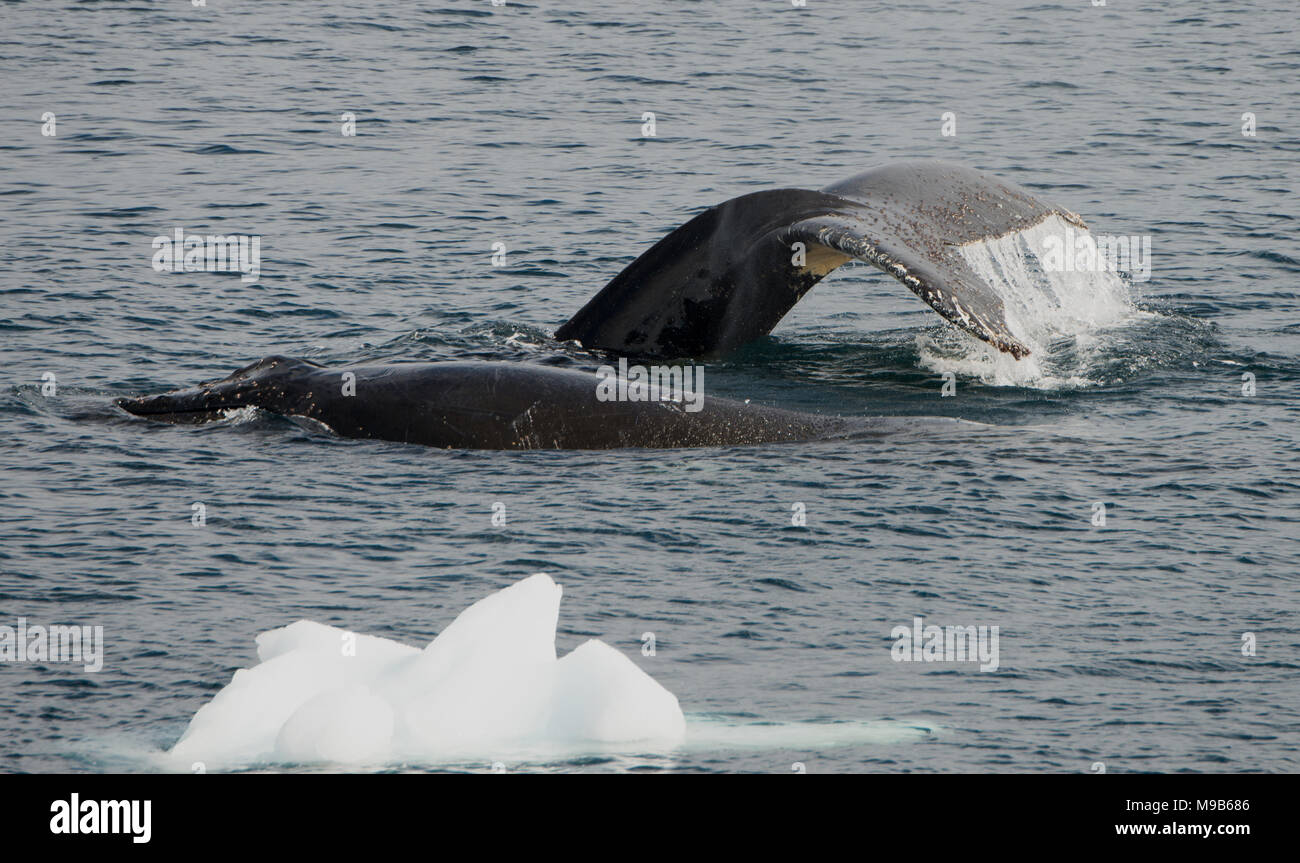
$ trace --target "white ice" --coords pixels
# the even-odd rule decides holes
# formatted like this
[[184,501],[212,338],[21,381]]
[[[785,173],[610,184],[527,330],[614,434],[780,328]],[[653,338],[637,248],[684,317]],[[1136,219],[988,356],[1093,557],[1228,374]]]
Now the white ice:
[[169,755],[174,768],[188,770],[197,762],[208,768],[277,763],[369,766],[515,758],[525,752],[592,750],[669,751],[683,740],[686,725],[677,698],[616,649],[592,639],[558,660],[554,644],[562,588],[540,573],[475,602],[423,650],[383,638],[362,635],[307,620],[257,635],[259,665],[237,671],[228,685],[198,711]]

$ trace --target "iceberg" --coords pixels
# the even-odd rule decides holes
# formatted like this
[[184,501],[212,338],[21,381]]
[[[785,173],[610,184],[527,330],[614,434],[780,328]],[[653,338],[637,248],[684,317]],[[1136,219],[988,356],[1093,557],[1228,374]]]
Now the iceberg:
[[236,671],[230,683],[198,710],[168,756],[176,765],[226,768],[258,764],[324,764],[366,766],[497,761],[539,754],[623,751],[664,752],[679,746],[685,736],[685,720],[677,698],[619,651],[599,640],[588,640],[563,658],[556,658],[555,639],[562,588],[549,577],[538,573],[472,604],[423,649],[306,620],[257,635],[258,665]]

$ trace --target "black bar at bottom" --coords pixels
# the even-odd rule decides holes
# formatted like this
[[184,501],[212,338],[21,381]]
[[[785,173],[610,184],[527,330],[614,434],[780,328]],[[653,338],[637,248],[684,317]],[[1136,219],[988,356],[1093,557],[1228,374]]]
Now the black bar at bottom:
[[1261,838],[1275,843],[1291,838],[1281,822],[1295,788],[1292,776],[1274,775],[880,775],[841,777],[794,776],[763,782],[700,776],[562,779],[441,775],[35,775],[0,777],[0,827],[10,860],[21,849],[92,850],[160,848],[188,852],[233,849],[339,851],[340,844],[443,843],[452,838],[497,849],[541,843],[559,855],[575,841],[640,855],[666,842],[662,850],[684,851],[700,833],[734,851],[755,844],[763,846],[774,830],[787,840],[802,835],[826,850],[843,837],[860,851],[889,840],[924,841],[927,850],[981,840],[987,850],[1060,848],[1136,845],[1151,849],[1201,843],[1207,848],[1229,849]]

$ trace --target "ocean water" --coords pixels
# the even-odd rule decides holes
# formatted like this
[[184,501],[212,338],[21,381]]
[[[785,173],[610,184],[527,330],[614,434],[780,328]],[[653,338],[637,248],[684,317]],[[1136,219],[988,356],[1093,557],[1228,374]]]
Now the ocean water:
[[[538,571],[564,586],[559,649],[600,637],[677,695],[688,719],[688,743],[671,752],[626,751],[508,763],[516,771],[847,772],[952,771],[1294,771],[1300,768],[1300,466],[1300,255],[1297,251],[1300,67],[1294,5],[1284,1],[1195,6],[1157,2],[786,2],[312,2],[23,2],[0,5],[0,233],[7,259],[0,271],[0,621],[103,626],[104,669],[33,663],[0,665],[0,771],[148,771],[234,670],[254,663],[254,635],[304,618],[421,646],[473,601]],[[119,412],[111,399],[214,379],[268,353],[332,362],[492,358],[593,369],[603,360],[548,335],[637,254],[707,205],[763,188],[824,185],[893,159],[948,158],[1016,182],[1084,217],[1095,233],[1151,237],[1151,279],[1121,282],[1103,309],[1078,292],[1021,307],[1041,349],[1022,366],[957,333],[894,280],[864,265],[837,270],[764,339],[706,368],[708,393],[842,416],[953,416],[982,424],[828,443],[655,452],[454,452],[340,439],[257,413],[201,428],[147,424]],[[177,230],[262,236],[262,276],[154,272],[152,238]],[[928,624],[999,627],[999,665],[893,661],[891,631],[919,616]],[[388,765],[391,770],[490,770],[484,763]],[[970,252],[991,267],[1014,253],[1006,244]],[[506,244],[506,266],[492,267],[493,243]],[[356,136],[341,135],[342,113],[356,116]]]

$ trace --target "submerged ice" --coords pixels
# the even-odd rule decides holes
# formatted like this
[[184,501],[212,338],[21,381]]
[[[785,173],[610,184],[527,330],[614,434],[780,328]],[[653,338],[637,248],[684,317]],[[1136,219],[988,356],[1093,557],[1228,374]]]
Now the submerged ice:
[[259,665],[237,671],[230,683],[198,711],[169,755],[186,770],[195,761],[209,766],[274,763],[388,764],[402,762],[424,763],[513,757],[524,752],[621,748],[648,750],[673,748],[684,736],[685,721],[676,698],[615,648],[592,639],[558,660],[554,643],[562,588],[540,573],[475,602],[424,649],[304,620],[257,636]]

